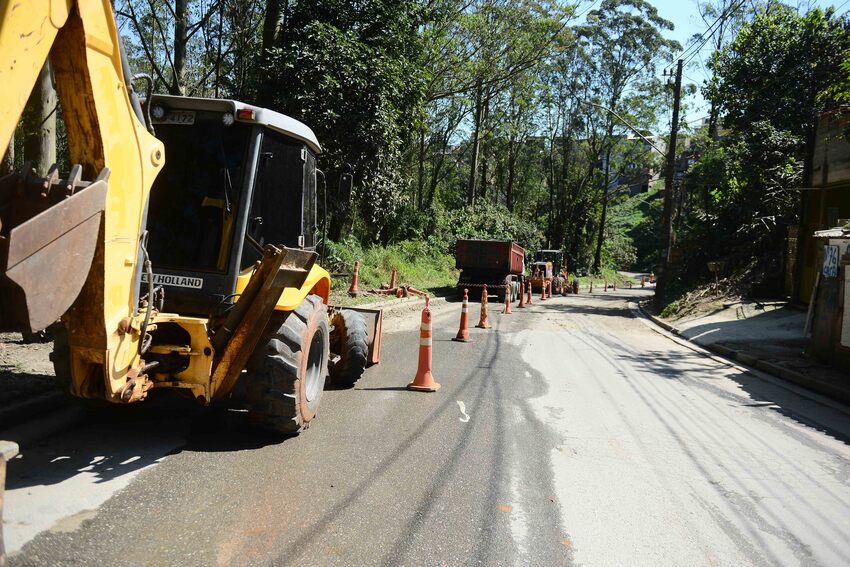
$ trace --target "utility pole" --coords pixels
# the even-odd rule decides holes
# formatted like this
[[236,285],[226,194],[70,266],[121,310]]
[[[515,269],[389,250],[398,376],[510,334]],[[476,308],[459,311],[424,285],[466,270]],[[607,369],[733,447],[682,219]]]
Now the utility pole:
[[674,198],[674,183],[676,148],[678,128],[683,60],[679,58],[675,74],[674,100],[671,131],[667,155],[663,211],[661,220],[660,253],[656,287],[654,300],[656,309],[660,311],[664,306],[664,299],[673,274],[671,258],[671,252],[675,242],[672,217]]

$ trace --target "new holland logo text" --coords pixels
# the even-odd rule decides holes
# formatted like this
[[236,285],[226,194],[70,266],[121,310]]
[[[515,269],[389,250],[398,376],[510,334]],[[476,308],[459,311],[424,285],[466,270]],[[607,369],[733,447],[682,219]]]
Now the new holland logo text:
[[[182,287],[191,288],[201,288],[203,284],[203,279],[201,278],[175,275],[159,274],[153,274],[154,281],[152,282],[156,285],[161,285]],[[147,273],[142,273],[142,282],[147,283],[148,281]]]

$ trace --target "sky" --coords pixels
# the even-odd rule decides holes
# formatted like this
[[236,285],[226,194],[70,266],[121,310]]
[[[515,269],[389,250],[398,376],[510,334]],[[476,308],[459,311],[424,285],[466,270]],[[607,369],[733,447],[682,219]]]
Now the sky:
[[[708,26],[702,21],[697,8],[697,0],[647,0],[656,7],[660,16],[673,22],[675,27],[674,31],[665,33],[668,38],[677,40],[685,49],[688,45],[688,40],[695,35],[702,34]],[[690,83],[700,86],[707,75],[702,63],[711,52],[710,45],[706,44],[698,56],[693,58],[683,71],[683,84]],[[708,105],[698,93],[684,100],[685,121],[694,125],[698,125],[701,118],[708,116]],[[850,11],[850,0],[785,0],[786,4],[797,5],[800,12],[805,12],[809,6],[825,8],[832,6],[837,7],[839,13]],[[585,11],[593,0],[586,0],[579,9],[580,13]],[[658,65],[660,74],[663,65]],[[595,0],[594,7],[598,4],[599,0]]]

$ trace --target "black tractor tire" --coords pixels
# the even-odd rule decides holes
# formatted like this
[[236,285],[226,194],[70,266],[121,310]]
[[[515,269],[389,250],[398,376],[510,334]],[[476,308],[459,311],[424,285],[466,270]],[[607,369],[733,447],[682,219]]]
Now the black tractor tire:
[[562,288],[562,281],[560,277],[557,276],[552,279],[552,295],[560,295]]
[[328,373],[329,343],[329,328],[326,307],[318,295],[309,295],[294,311],[274,314],[263,337],[251,357],[246,368],[245,394],[250,424],[260,428],[288,435],[295,435],[307,428],[316,416],[321,396]]
[[341,357],[330,369],[330,378],[333,383],[340,386],[353,386],[361,377],[367,364],[368,356],[368,337],[365,320],[361,314],[351,310],[342,310],[335,313],[331,318],[331,352]]

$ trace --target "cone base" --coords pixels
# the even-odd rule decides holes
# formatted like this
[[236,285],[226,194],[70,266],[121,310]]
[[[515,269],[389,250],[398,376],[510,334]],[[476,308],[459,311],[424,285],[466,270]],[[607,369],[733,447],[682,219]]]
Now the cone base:
[[479,324],[475,326],[475,328],[488,329],[492,328],[491,327],[489,324],[483,325]]
[[439,390],[441,386],[439,383],[434,382],[429,386],[416,385],[416,382],[411,383],[407,385],[407,390],[426,392],[435,392]]
[[450,340],[457,342],[470,342],[472,341],[468,338],[455,337]]

